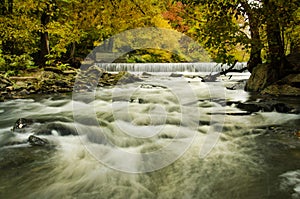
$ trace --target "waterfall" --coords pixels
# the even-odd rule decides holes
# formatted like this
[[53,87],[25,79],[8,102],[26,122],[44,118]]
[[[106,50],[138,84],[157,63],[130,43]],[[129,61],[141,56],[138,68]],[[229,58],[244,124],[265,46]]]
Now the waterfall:
[[[229,65],[222,65],[218,63],[212,62],[205,62],[201,63],[98,63],[97,65],[107,71],[112,72],[126,71],[133,72],[221,72],[221,71],[229,68]],[[235,65],[234,69],[241,69],[247,66],[245,62],[240,62]]]

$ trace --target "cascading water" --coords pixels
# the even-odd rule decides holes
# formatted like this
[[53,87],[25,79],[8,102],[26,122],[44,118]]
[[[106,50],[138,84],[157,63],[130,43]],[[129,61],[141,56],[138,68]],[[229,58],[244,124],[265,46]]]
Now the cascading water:
[[[217,63],[212,62],[209,62],[205,63],[169,63],[171,64],[165,63],[98,63],[97,65],[106,70],[107,71],[114,72],[119,71],[140,72],[221,72],[221,71],[229,68],[229,66],[225,64],[226,65],[222,65]],[[239,70],[245,67],[246,67],[246,63],[236,63],[235,67],[233,68]]]
[[[0,104],[0,198],[144,198],[246,198],[297,198],[299,194],[299,179],[300,151],[299,140],[283,134],[269,134],[268,130],[280,126],[299,127],[299,115],[273,112],[266,113],[262,112],[242,115],[228,114],[226,113],[242,113],[237,107],[224,103],[228,101],[246,101],[250,95],[241,89],[235,90],[224,90],[225,86],[247,78],[245,74],[235,75],[229,80],[225,78],[223,83],[217,82],[206,83],[197,78],[191,79],[182,77],[187,90],[192,92],[196,100],[182,100],[183,96],[176,95],[180,88],[179,82],[168,76],[154,73],[141,82],[115,87],[99,88],[93,95],[94,101],[73,101],[70,96],[45,96],[38,98],[6,101]],[[155,171],[144,173],[127,173],[118,169],[144,169],[145,153],[154,152],[164,146],[174,144],[174,150],[186,142],[192,141],[185,152],[173,163]],[[32,146],[25,142],[29,135],[50,124],[54,124],[59,127],[52,130],[50,135],[41,135],[41,138],[47,139],[52,145],[46,147]],[[31,118],[36,121],[33,127],[29,128],[27,133],[12,133],[10,130],[18,118]],[[62,129],[73,129],[83,130],[77,135],[60,136]],[[166,152],[154,164],[160,164],[173,154],[171,150]],[[206,144],[213,144],[211,150],[205,157],[201,157],[201,152]],[[119,154],[120,149],[127,152],[140,154],[134,159]],[[91,123],[90,117],[94,117],[91,113],[95,115],[98,126]],[[73,103],[78,107],[77,117],[75,121]],[[216,133],[217,140],[208,139]],[[196,126],[189,124],[193,121],[198,121]],[[193,117],[183,117],[183,113]],[[91,112],[88,108],[93,107]]]

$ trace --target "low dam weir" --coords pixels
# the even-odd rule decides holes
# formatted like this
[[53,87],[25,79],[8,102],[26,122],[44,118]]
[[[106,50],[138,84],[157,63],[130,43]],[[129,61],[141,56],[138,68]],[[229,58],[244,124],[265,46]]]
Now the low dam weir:
[[[110,72],[128,71],[129,72],[220,72],[229,68],[230,66],[225,64],[223,65],[219,63],[211,62],[202,62],[200,63],[97,63],[98,66]],[[240,70],[241,69],[245,67],[246,67],[247,63],[243,62],[240,62],[235,65],[234,69]]]

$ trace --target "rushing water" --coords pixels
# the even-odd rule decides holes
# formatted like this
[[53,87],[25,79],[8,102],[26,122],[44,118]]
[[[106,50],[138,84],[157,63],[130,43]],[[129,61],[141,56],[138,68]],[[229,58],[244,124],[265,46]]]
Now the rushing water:
[[[227,69],[230,67],[227,65],[223,65],[213,62],[202,62],[198,63],[174,63],[170,64],[160,63],[110,63],[106,63],[98,64],[99,66],[107,71],[120,71],[141,72],[218,72],[225,69]],[[240,62],[234,66],[234,69],[240,70],[241,69],[245,67],[246,67],[246,63]]]
[[[273,133],[272,129],[279,127],[290,129],[299,129],[299,115],[273,112],[266,113],[262,112],[248,115],[223,114],[226,113],[243,113],[238,108],[224,104],[223,100],[242,101],[249,99],[250,95],[242,90],[227,90],[223,87],[236,84],[238,80],[247,79],[249,74],[233,74],[232,79],[222,78],[224,85],[218,82],[204,83],[198,78],[172,78],[165,74],[154,74],[143,81],[124,86],[100,88],[94,93],[95,100],[87,102],[77,100],[73,101],[71,95],[61,96],[44,96],[21,100],[12,100],[0,103],[0,198],[171,198],[300,198],[300,140],[289,132]],[[158,149],[171,143],[181,150],[181,143],[191,142],[186,151],[173,163],[151,172],[128,173],[123,171],[142,171],[145,165],[144,153],[158,150]],[[46,127],[51,128],[50,124],[58,124],[72,131],[76,128],[80,131],[79,135],[60,136],[60,129],[54,128],[51,135],[40,135],[53,145],[45,147],[31,146],[23,142],[33,132]],[[36,122],[26,133],[12,133],[11,129],[17,118],[33,118]],[[153,164],[158,165],[172,157],[172,151],[166,151]],[[129,158],[120,153],[116,148],[139,154],[136,159]],[[93,112],[100,127],[91,123],[90,117]],[[201,156],[201,152],[206,150],[205,146],[211,146],[211,150]],[[184,89],[179,86],[182,82],[177,80],[185,80]],[[94,107],[90,113],[85,107]],[[189,91],[181,96],[183,89]],[[8,145],[13,142],[17,144]]]

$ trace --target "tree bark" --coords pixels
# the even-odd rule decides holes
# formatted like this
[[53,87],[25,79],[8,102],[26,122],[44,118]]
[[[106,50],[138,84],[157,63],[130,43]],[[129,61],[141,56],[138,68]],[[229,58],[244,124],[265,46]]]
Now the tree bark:
[[261,53],[262,47],[259,30],[260,24],[259,19],[260,21],[260,10],[259,10],[255,8],[251,8],[248,2],[246,1],[241,1],[241,4],[247,14],[249,21],[250,30],[251,40],[251,48],[249,62],[248,60],[247,67],[249,72],[252,72],[253,68],[262,63]]
[[45,56],[49,54],[50,53],[49,40],[49,35],[47,31],[46,32],[47,25],[50,21],[50,15],[48,14],[49,10],[49,4],[47,4],[47,9],[43,11],[41,18],[41,23],[44,30],[40,33],[40,52],[39,61],[39,65],[44,65],[46,61],[47,60]]
[[281,78],[286,75],[284,71],[284,69],[287,64],[285,57],[284,50],[284,45],[281,36],[281,27],[280,27],[276,9],[277,9],[276,3],[271,0],[265,0],[264,3],[264,9],[266,20],[266,31],[267,35],[268,51],[268,61],[274,70],[273,75],[274,78],[270,80],[269,84],[273,83]]
[[11,14],[13,13],[13,0],[8,0],[8,13]]
[[70,55],[70,59],[73,60],[74,58],[76,46],[75,42],[72,42],[71,45]]
[[284,57],[284,47],[283,42],[281,36],[281,29],[279,24],[278,19],[276,16],[277,11],[276,10],[276,6],[274,6],[274,2],[273,2],[269,0],[265,0],[264,2],[264,6],[266,19],[267,37],[268,43],[268,56],[269,54],[268,61],[273,64],[275,64],[277,68],[278,66]]
[[253,68],[262,63],[261,53],[262,47],[260,38],[259,27],[259,23],[257,18],[251,14],[249,14],[249,20],[251,39],[251,48],[250,57],[248,62],[247,65],[249,72],[252,72]]

